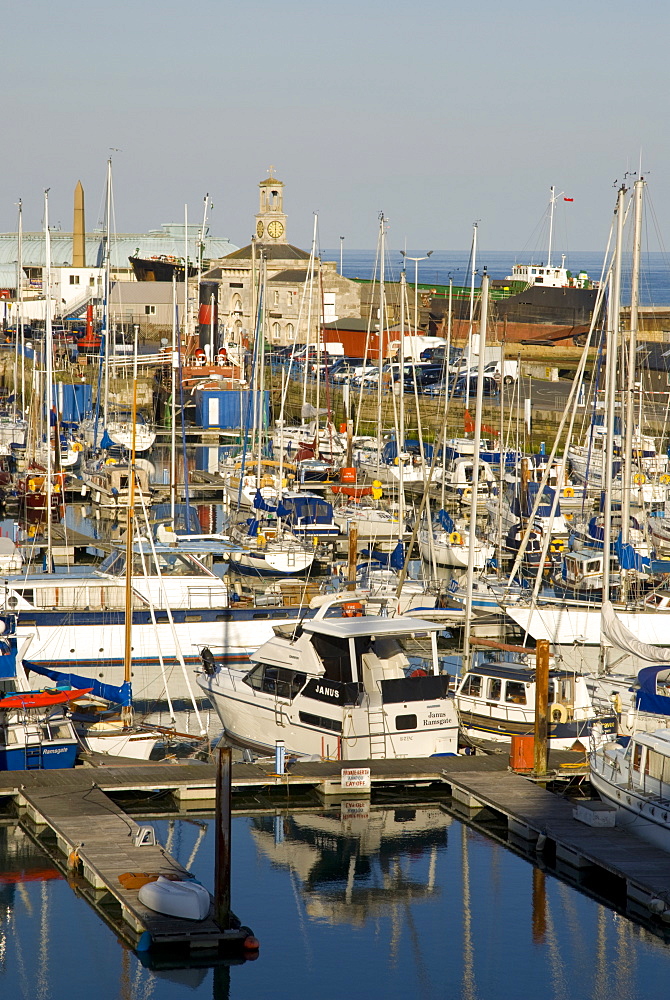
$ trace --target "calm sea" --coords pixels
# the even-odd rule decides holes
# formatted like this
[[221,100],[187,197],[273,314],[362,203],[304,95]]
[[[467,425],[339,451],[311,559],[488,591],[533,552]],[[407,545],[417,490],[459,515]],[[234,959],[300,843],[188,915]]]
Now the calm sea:
[[[455,285],[470,286],[470,265],[468,252],[448,251],[434,251],[429,258],[419,261],[416,266],[418,284],[448,284],[451,276]],[[642,255],[640,299],[643,305],[670,306],[670,256],[660,252],[649,252]],[[510,274],[514,263],[544,263],[544,259],[537,254],[531,259],[527,254],[508,251],[483,252],[477,258],[476,286],[480,285],[480,273],[485,266],[491,278],[502,279]],[[342,256],[343,271],[346,277],[368,279],[374,275],[376,254],[372,251],[347,249],[345,245]],[[586,271],[591,279],[600,280],[603,264],[603,252],[571,252],[564,265],[573,272]],[[386,254],[385,274],[388,281],[399,280],[403,259],[399,252],[390,252]],[[624,305],[630,285],[630,255],[626,255],[622,267]],[[406,274],[408,284],[413,285],[415,280],[415,262],[408,259]],[[340,249],[322,250],[324,259],[340,261]],[[561,253],[552,255],[552,263],[560,265]]]
[[[258,961],[226,969],[151,970],[145,967],[57,873],[35,845],[13,826],[0,826],[0,947],[0,995],[15,1000],[180,1000],[300,1000],[456,1000],[641,1000],[664,994],[670,975],[670,947],[653,935],[448,815],[435,803],[372,808],[359,800],[329,809],[310,807],[292,813],[270,809],[233,820],[233,905],[243,922],[251,926],[262,944]],[[213,882],[213,825],[210,819],[153,820],[159,840],[207,886]]]

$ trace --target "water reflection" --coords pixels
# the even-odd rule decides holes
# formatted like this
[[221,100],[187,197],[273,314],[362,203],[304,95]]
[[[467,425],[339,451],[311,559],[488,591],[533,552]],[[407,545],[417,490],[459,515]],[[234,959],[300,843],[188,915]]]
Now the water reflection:
[[329,811],[256,817],[252,820],[251,834],[258,850],[275,865],[288,869],[297,881],[309,918],[333,924],[349,924],[360,927],[381,914],[389,916],[394,909],[411,905],[440,894],[441,888],[435,883],[437,851],[446,847],[450,817],[436,805],[403,806],[390,809],[370,805],[369,799],[353,799],[341,802],[338,812]]

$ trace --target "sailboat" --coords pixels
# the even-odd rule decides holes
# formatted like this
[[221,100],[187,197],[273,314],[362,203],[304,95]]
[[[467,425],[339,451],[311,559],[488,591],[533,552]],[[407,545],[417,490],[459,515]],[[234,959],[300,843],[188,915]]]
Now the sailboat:
[[[131,440],[127,517],[125,598],[124,615],[124,680],[120,688],[116,689],[109,685],[96,684],[96,689],[88,703],[88,712],[82,704],[74,718],[83,744],[87,750],[111,755],[148,760],[158,741],[164,741],[165,735],[162,731],[150,730],[133,724],[132,689],[132,655],[133,593],[132,582],[136,477],[135,472],[134,434]],[[137,370],[135,365],[133,380],[133,415],[136,405]],[[69,675],[69,682],[72,683],[73,675]],[[120,705],[120,715],[116,707]]]
[[[134,441],[135,452],[145,452],[153,446],[156,436],[155,430],[139,415],[122,406],[113,407],[110,403],[110,369],[112,364],[109,307],[111,288],[110,272],[111,266],[112,157],[109,157],[107,167],[105,243],[104,258],[103,301],[102,329],[100,362],[104,385],[102,393],[102,417],[100,416],[101,388],[99,380],[95,415],[80,422],[80,431],[87,444],[94,449],[115,447],[129,450]],[[135,357],[138,350],[135,345]]]

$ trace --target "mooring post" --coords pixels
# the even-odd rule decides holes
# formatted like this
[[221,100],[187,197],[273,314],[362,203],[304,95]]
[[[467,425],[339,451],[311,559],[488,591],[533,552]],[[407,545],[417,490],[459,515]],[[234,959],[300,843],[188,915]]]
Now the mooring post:
[[549,686],[549,640],[537,640],[536,647],[535,694],[534,762],[534,776],[545,776],[547,772],[548,738],[548,708]]
[[231,780],[232,752],[229,747],[219,747],[217,759],[215,836],[215,920],[221,929],[228,929],[230,922],[230,906],[231,902],[230,889],[231,863]]

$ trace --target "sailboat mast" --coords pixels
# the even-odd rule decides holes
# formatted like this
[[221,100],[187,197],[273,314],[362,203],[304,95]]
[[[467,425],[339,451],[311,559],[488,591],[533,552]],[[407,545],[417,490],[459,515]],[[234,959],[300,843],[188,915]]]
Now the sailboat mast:
[[470,651],[470,632],[473,602],[474,561],[476,537],[477,501],[481,440],[481,428],[483,409],[483,396],[485,357],[486,329],[487,325],[489,277],[485,270],[482,276],[481,293],[480,330],[478,352],[478,366],[472,475],[468,554],[467,582],[466,587],[466,605],[464,627],[463,667],[467,668]]
[[[625,437],[622,494],[622,543],[628,544],[630,536],[630,492],[633,480],[632,467],[633,438],[635,417],[635,397],[637,358],[637,337],[639,321],[639,294],[643,198],[644,180],[640,178],[635,182],[633,191],[634,215],[633,257],[632,261],[630,327],[629,335],[625,417]],[[624,597],[627,589],[627,572],[622,570],[622,588]],[[639,434],[643,433],[640,425]]]
[[466,359],[467,366],[466,373],[465,402],[465,409],[469,409],[470,393],[470,375],[473,327],[474,317],[474,298],[478,228],[478,224],[476,221],[473,225],[473,232],[471,254],[471,273],[468,338],[467,340]]
[[[399,539],[401,542],[404,532],[405,508],[404,481],[404,461],[401,456],[405,449],[405,415],[404,382],[405,316],[406,284],[406,272],[404,266],[400,275],[401,284],[400,289],[401,304],[400,321],[399,377],[399,429],[397,447],[399,461],[398,470],[399,476],[398,505]],[[394,391],[393,376],[391,372],[391,391]],[[381,369],[378,380],[381,384]]]
[[44,191],[45,262],[45,278],[44,282],[45,298],[45,341],[44,345],[45,359],[45,416],[46,462],[47,470],[46,483],[47,556],[49,569],[51,571],[52,539],[51,506],[52,500],[52,479],[51,428],[52,386],[53,374],[52,348],[53,338],[51,308],[51,250],[49,224],[48,201],[49,188]]
[[177,482],[176,439],[176,420],[177,408],[176,399],[179,363],[179,354],[177,316],[176,270],[173,270],[172,279],[172,333],[171,356],[171,449],[170,453],[171,515],[172,525],[176,528],[175,521]]
[[555,188],[553,184],[550,189],[550,203],[549,226],[548,253],[547,254],[547,268],[551,267],[551,258],[553,235],[553,226],[555,202],[556,201],[555,194]]
[[[135,333],[133,371],[132,420],[131,448],[129,475],[129,491],[126,544],[125,614],[124,651],[124,683],[129,684],[131,680],[132,650],[132,591],[135,485],[137,394],[138,336],[138,325],[134,327]],[[125,727],[132,725],[132,718],[133,712],[132,705],[124,705],[122,709],[122,719]]]
[[378,475],[381,463],[382,395],[382,347],[386,322],[385,297],[385,251],[386,222],[383,212],[380,216],[380,292],[379,321],[377,345],[377,361],[378,369],[377,392],[377,469]]
[[[111,350],[110,352],[109,319],[110,273],[111,256],[110,250],[111,216],[112,167],[111,156],[108,160],[106,191],[106,212],[103,297],[103,312],[102,333],[104,338],[105,360],[104,383],[104,406],[103,411],[104,427],[108,425],[109,373]],[[94,448],[98,442],[94,441]]]
[[[611,518],[611,498],[613,478],[612,464],[614,456],[616,383],[621,290],[621,266],[622,260],[625,186],[621,185],[618,193],[616,212],[616,245],[608,314],[607,334],[606,421],[606,443],[602,460],[604,477],[603,482],[604,508],[603,555],[603,601],[609,600],[612,529]],[[626,493],[625,469],[623,469],[622,488]]]
[[[21,357],[21,414],[24,415],[26,402],[25,393],[25,352],[23,318],[23,232],[22,209],[22,200],[19,198],[18,213],[17,293],[17,342]],[[17,394],[17,388],[15,383],[15,397]]]

